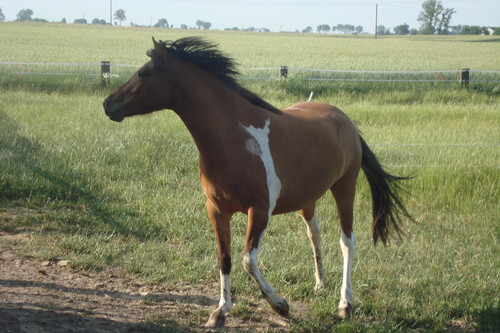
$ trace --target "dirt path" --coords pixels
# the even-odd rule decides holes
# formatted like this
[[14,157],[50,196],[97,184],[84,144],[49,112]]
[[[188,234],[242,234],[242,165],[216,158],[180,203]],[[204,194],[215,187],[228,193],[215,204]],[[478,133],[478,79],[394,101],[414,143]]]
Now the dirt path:
[[[32,333],[47,332],[55,333],[66,332],[207,332],[202,326],[208,315],[217,305],[217,284],[193,287],[184,285],[169,289],[158,286],[137,283],[130,278],[107,274],[85,273],[71,269],[67,262],[41,262],[28,258],[18,258],[10,250],[0,250],[0,333],[28,332]],[[288,331],[288,323],[273,313],[266,304],[258,301],[251,306],[252,316],[229,316],[227,322],[228,332],[283,331]]]

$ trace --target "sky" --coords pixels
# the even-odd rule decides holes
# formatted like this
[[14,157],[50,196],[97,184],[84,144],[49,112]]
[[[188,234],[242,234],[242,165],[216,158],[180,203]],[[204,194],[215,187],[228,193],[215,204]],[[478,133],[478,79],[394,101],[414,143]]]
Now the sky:
[[[266,28],[272,31],[300,31],[310,25],[316,33],[316,27],[321,24],[335,25],[342,24],[362,25],[365,32],[374,33],[375,28],[376,4],[378,4],[378,24],[390,28],[406,23],[412,28],[420,28],[417,19],[423,0],[359,0],[347,1],[325,0],[199,0],[67,0],[0,0],[0,6],[7,21],[15,20],[18,12],[22,9],[33,9],[33,18],[41,18],[51,21],[61,21],[64,17],[69,24],[79,18],[85,18],[89,23],[95,18],[103,19],[109,22],[111,2],[113,14],[117,9],[124,9],[127,19],[121,24],[127,26],[133,23],[140,25],[152,25],[162,18],[167,19],[168,23],[178,28],[183,24],[195,28],[197,19],[212,23],[211,29],[222,29],[235,27],[242,29],[251,27],[258,28]],[[457,11],[452,17],[451,25],[459,25],[500,26],[500,0],[440,0],[445,8],[453,8]]]

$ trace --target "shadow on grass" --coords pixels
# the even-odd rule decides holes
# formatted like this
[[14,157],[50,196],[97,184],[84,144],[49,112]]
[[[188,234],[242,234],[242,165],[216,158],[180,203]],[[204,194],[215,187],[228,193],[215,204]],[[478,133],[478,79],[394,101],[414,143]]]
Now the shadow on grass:
[[[155,232],[155,230],[141,230],[137,228],[132,229],[122,221],[138,220],[140,216],[136,211],[127,207],[117,194],[106,192],[84,174],[72,170],[68,163],[62,161],[45,149],[42,144],[35,140],[19,134],[20,127],[4,110],[0,110],[0,166],[2,173],[0,177],[0,207],[7,208],[10,213],[3,213],[0,209],[0,219],[7,222],[14,215],[25,215],[20,224],[2,224],[3,231],[14,233],[40,229],[42,222],[46,224],[44,232],[57,231],[68,233],[74,233],[79,231],[83,228],[86,232],[95,233],[107,232],[127,236],[132,236],[142,239]],[[46,223],[48,218],[61,219],[53,223]],[[19,207],[19,213],[14,212]]]
[[478,316],[479,328],[479,332],[500,332],[500,309],[497,305],[496,307],[489,307],[479,312]]

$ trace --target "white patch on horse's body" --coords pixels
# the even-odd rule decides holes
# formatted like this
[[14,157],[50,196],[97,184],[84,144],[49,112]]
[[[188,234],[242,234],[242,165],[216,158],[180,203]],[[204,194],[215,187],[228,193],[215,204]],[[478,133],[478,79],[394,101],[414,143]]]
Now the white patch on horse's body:
[[339,308],[348,308],[352,299],[352,294],[351,275],[352,267],[355,251],[355,237],[353,232],[351,232],[351,237],[349,238],[342,232],[340,240],[340,244],[343,256],[344,261],[343,272],[343,280],[341,290],[341,299],[339,303]]
[[310,221],[303,218],[307,225],[307,233],[312,245],[314,255],[315,263],[315,275],[316,281],[315,290],[320,290],[324,288],[325,272],[322,263],[321,239],[320,234],[319,221],[315,213]]
[[269,201],[269,218],[270,218],[274,209],[281,190],[281,182],[276,173],[274,164],[270,148],[269,139],[270,128],[269,127],[271,121],[267,119],[263,128],[256,128],[250,125],[249,127],[242,126],[251,137],[245,142],[246,149],[252,154],[260,157],[263,163],[266,174],[266,180],[268,189]]

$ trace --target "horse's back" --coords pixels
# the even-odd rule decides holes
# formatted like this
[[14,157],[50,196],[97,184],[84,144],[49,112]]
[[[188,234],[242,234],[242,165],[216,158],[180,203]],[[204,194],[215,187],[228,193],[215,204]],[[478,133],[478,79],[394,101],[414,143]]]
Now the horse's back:
[[303,102],[291,106],[283,110],[284,113],[297,117],[308,119],[331,119],[337,122],[343,122],[352,123],[349,117],[341,110],[333,105],[319,102]]
[[290,123],[297,123],[305,129],[311,128],[310,130],[330,139],[332,144],[336,146],[335,150],[340,150],[345,152],[350,151],[357,151],[361,152],[361,147],[358,132],[354,123],[342,110],[330,104],[315,102],[304,102],[292,106],[283,110],[284,114],[291,117]]

